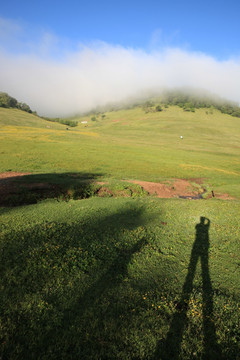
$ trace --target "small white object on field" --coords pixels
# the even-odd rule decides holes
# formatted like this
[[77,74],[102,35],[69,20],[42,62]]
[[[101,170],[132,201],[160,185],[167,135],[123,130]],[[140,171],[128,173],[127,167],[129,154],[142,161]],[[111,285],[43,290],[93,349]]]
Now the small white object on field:
[[183,139],[183,136],[180,136],[181,139]]

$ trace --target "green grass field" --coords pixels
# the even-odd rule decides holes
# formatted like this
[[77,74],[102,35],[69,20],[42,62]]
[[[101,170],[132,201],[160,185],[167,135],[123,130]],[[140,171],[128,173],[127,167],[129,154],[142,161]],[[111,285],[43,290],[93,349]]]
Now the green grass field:
[[[141,108],[106,113],[106,117],[95,122],[91,121],[91,116],[79,118],[79,127],[66,129],[66,126],[45,121],[17,110],[0,109],[1,139],[1,166],[0,171],[12,170],[17,171],[28,171],[38,173],[88,172],[101,174],[103,179],[133,179],[151,181],[159,181],[165,178],[194,178],[204,177],[209,184],[217,191],[226,192],[233,196],[240,197],[239,181],[240,177],[240,119],[222,114],[215,109],[212,114],[206,114],[206,110],[198,109],[195,113],[185,112],[177,107],[170,107],[162,112],[146,114]],[[87,125],[80,123],[85,120],[89,121]]]
[[[239,274],[240,258],[239,229],[240,222],[238,201],[213,200],[209,201],[165,200],[147,198],[137,199],[92,199],[65,202],[45,201],[36,205],[14,208],[2,208],[1,213],[1,354],[2,358],[17,359],[80,359],[168,359],[173,358],[190,359],[236,359],[240,349],[239,326],[240,300]],[[200,215],[209,218],[211,222],[208,232],[209,248],[204,247],[204,243],[199,245],[192,258],[199,261],[196,270],[190,260],[194,242],[199,241],[194,227],[200,222]],[[201,271],[201,259],[204,266]]]
[[109,181],[116,189],[121,179],[133,179],[159,182],[171,178],[201,178],[216,191],[229,193],[237,199],[225,201],[217,199],[202,200],[162,199],[139,193],[137,198],[114,197],[108,198],[93,197],[81,200],[53,198],[29,205],[0,207],[0,359],[143,359],[213,359],[237,360],[240,353],[240,241],[240,189],[239,184],[240,166],[240,119],[221,114],[215,109],[211,115],[203,109],[190,113],[171,106],[165,112],[147,114],[140,108],[109,112],[103,120],[100,115],[97,121],[91,121],[91,116],[79,118],[79,126],[67,129],[60,124],[48,122],[17,110],[0,109],[1,163],[0,172],[13,171],[33,172],[25,181],[52,182],[70,187],[82,182],[86,185],[96,181]]

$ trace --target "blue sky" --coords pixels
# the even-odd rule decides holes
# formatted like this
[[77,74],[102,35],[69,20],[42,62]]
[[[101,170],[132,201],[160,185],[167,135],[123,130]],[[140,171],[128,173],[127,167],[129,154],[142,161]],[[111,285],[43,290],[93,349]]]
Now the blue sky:
[[[212,91],[236,101],[240,101],[239,96],[240,48],[240,0],[180,1],[131,0],[113,1],[58,1],[54,0],[30,1],[8,0],[1,4],[0,13],[0,80],[4,89],[0,89],[15,94],[45,113],[56,113],[56,106],[71,93],[72,88],[76,94],[74,101],[66,102],[66,111],[62,108],[58,110],[67,114],[73,108],[77,111],[85,110],[93,105],[120,100],[127,96],[132,96],[137,89],[141,90],[167,86],[193,86]],[[44,87],[41,77],[52,91],[64,83],[68,90],[56,91],[55,97],[51,94],[51,104],[55,104],[51,111],[50,99],[44,97]],[[38,81],[38,89],[33,86]],[[43,98],[39,102],[39,94]],[[85,95],[88,88],[89,94]],[[151,72],[151,67],[155,73]]]
[[177,46],[187,48],[191,50],[204,52],[218,58],[226,58],[240,55],[240,23],[239,19],[240,9],[240,4],[239,0],[177,1],[157,1],[151,0],[147,1],[135,0],[108,1],[104,0],[98,1],[59,1],[54,0],[30,1],[9,0],[1,3],[0,16],[4,18],[11,19],[22,24],[29,30],[28,34],[29,38],[38,32],[47,31],[59,37],[68,39],[73,46],[80,42],[87,43],[98,40],[113,44],[118,44],[126,47],[141,48],[148,51],[155,47]]

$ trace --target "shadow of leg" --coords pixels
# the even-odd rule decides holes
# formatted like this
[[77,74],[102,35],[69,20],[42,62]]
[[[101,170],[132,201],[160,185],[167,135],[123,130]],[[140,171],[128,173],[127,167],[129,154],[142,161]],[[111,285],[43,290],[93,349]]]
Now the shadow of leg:
[[216,331],[214,322],[213,303],[213,291],[209,272],[208,255],[208,251],[204,251],[201,257],[202,276],[203,282],[203,320],[204,342],[204,354],[203,359],[221,359],[221,352],[220,348],[217,343]]
[[193,281],[194,277],[199,256],[199,249],[196,241],[193,246],[193,247],[189,264],[188,268],[188,272],[183,286],[182,293],[180,301],[175,303],[176,311],[173,317],[167,337],[165,343],[159,342],[155,353],[153,359],[157,360],[158,359],[178,359],[180,352],[181,344],[184,330],[186,326],[188,321],[187,314],[189,299],[193,289]]
[[210,277],[208,259],[209,237],[210,220],[204,217],[200,217],[200,223],[196,225],[196,237],[193,246],[187,274],[183,288],[180,302],[176,303],[176,311],[173,317],[165,342],[159,340],[153,359],[157,360],[158,359],[178,359],[180,355],[182,341],[184,329],[186,328],[188,321],[187,313],[188,309],[190,296],[193,289],[193,282],[196,270],[197,263],[199,258],[201,259],[201,264],[203,284],[203,320],[204,342],[204,347],[203,358],[207,360],[218,360],[222,358],[220,349],[217,343],[216,333],[213,315],[213,292]]

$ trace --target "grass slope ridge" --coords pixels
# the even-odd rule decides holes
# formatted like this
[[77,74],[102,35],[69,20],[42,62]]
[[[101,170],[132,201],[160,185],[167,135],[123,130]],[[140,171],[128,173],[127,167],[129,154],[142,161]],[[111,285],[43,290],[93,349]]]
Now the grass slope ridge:
[[61,126],[55,126],[58,124],[51,123],[50,125],[48,121],[47,121],[39,117],[34,114],[29,114],[31,113],[24,112],[18,109],[9,109],[1,108],[0,106],[0,123],[2,127],[3,125],[2,129],[6,126],[17,126],[16,131],[20,126],[27,127],[46,128],[53,127],[53,129],[65,129],[65,127]]

